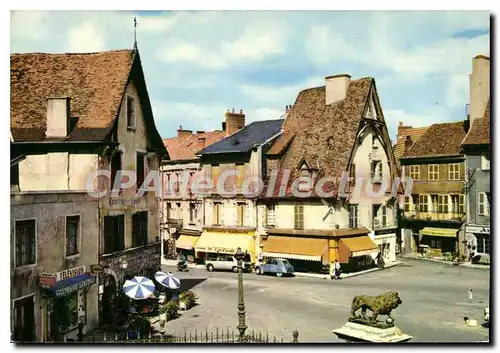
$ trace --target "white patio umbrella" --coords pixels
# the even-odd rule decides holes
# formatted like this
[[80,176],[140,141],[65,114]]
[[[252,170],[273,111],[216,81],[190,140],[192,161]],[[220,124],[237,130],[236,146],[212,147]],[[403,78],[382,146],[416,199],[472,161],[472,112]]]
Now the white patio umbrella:
[[155,273],[155,280],[163,286],[170,289],[178,289],[180,286],[180,279],[174,276],[170,273],[166,273],[161,271],[159,271]]
[[153,281],[146,277],[141,276],[137,276],[129,280],[126,280],[123,286],[124,293],[129,297],[137,300],[146,299],[153,295],[155,288]]

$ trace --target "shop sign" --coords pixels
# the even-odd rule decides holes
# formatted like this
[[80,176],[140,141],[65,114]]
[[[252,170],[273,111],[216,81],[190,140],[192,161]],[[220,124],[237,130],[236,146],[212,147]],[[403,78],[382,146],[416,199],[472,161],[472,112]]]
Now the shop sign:
[[207,230],[207,231],[212,233],[216,233],[235,234],[254,235],[255,235],[255,231],[251,230],[253,231],[234,229],[225,229],[227,228],[222,229],[212,228],[209,227],[205,229]]
[[478,226],[467,226],[466,228],[466,232],[470,233],[483,234],[490,234],[490,227]]
[[56,278],[57,282],[80,275],[85,273],[85,266],[80,266],[78,267],[66,270],[59,272],[56,273]]
[[235,254],[237,250],[238,249],[233,248],[217,247],[197,247],[197,251],[201,251],[211,253],[218,253],[216,252],[227,254]]
[[39,281],[40,285],[44,287],[48,287],[52,286],[56,284],[56,276],[52,274],[50,274],[42,273],[39,279]]
[[91,273],[94,274],[99,274],[103,272],[103,267],[100,265],[98,264],[94,264],[90,266]]
[[95,283],[96,280],[95,277],[90,277],[86,279],[63,288],[57,289],[55,293],[56,297],[60,297],[65,296],[72,293],[90,286]]

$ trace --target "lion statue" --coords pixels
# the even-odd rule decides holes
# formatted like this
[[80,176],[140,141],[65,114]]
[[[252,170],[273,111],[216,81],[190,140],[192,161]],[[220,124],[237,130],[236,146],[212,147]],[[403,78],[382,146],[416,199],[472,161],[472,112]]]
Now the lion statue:
[[362,318],[368,321],[368,317],[366,315],[366,310],[369,309],[373,312],[370,318],[369,317],[371,323],[376,323],[378,315],[385,315],[393,322],[395,321],[391,315],[391,311],[399,306],[402,302],[399,296],[398,292],[391,291],[378,296],[369,296],[363,295],[354,297],[352,304],[351,311],[351,319],[356,319],[361,317],[357,316],[355,312],[361,308]]

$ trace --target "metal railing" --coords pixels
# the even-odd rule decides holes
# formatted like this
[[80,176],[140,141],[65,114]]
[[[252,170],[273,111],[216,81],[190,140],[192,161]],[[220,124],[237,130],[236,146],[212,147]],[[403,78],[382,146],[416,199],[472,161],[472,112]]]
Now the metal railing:
[[402,212],[402,217],[408,220],[417,220],[440,221],[447,221],[460,222],[464,221],[465,217],[465,213],[449,212],[442,212],[430,211],[424,212],[426,211],[411,210],[413,211],[406,211]]

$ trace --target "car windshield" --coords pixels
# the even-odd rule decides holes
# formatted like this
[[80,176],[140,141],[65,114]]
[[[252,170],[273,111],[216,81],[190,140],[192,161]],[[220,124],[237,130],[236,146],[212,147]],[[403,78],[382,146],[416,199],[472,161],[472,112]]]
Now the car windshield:
[[284,265],[290,265],[290,263],[285,259],[282,260],[282,261]]

